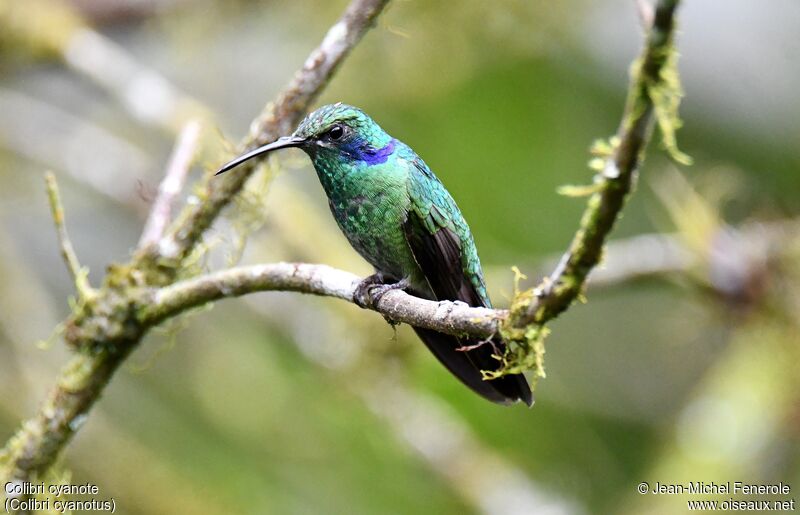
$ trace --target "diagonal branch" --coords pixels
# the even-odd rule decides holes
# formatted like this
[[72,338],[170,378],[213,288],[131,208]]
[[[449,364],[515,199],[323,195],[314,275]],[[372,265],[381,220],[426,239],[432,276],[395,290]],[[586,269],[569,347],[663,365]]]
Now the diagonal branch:
[[[223,180],[205,181],[203,202],[186,207],[174,227],[162,241],[169,240],[171,245],[152,245],[140,250],[131,264],[111,266],[92,308],[77,307],[65,323],[64,337],[67,344],[80,352],[60,371],[55,384],[34,416],[26,420],[0,453],[0,479],[7,481],[30,481],[47,471],[83,422],[115,372],[152,326],[139,320],[136,313],[142,292],[140,285],[152,269],[148,265],[161,262],[170,257],[184,257],[189,254],[203,233],[243,185],[254,168],[246,167]],[[313,100],[327,84],[336,69],[369,28],[386,5],[389,0],[353,0],[341,18],[330,30],[319,47],[313,51],[292,82],[253,124],[252,134],[243,145],[254,145],[277,136],[295,124]],[[172,253],[162,253],[163,248],[172,249]]]
[[[292,131],[343,61],[372,25],[390,0],[354,0],[337,23],[333,25],[318,48],[314,50],[286,88],[274,102],[268,104],[263,111],[251,124],[250,133],[238,146],[240,154],[272,141]],[[221,178],[207,175],[200,187],[205,201],[197,205],[186,207],[162,248],[162,257],[182,260],[190,253],[205,231],[209,228],[220,212],[242,188],[257,167],[261,159],[254,159],[244,163]]]
[[558,316],[579,296],[585,285],[589,273],[601,260],[604,245],[622,209],[635,180],[654,122],[654,100],[651,95],[652,87],[663,82],[662,72],[666,64],[672,42],[674,25],[674,16],[679,0],[660,0],[656,6],[652,27],[649,31],[641,57],[634,66],[625,111],[617,135],[619,141],[611,158],[607,160],[604,170],[598,177],[597,191],[592,195],[581,219],[580,226],[568,248],[553,272],[534,292],[534,297],[512,313],[512,328],[524,328],[531,324],[542,324]]

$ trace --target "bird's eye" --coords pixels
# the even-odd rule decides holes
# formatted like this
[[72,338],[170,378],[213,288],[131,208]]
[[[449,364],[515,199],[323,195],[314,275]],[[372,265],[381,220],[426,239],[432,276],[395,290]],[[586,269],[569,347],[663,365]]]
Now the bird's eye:
[[341,126],[337,125],[335,126],[329,130],[328,134],[331,140],[338,140],[342,137],[344,133],[344,129]]

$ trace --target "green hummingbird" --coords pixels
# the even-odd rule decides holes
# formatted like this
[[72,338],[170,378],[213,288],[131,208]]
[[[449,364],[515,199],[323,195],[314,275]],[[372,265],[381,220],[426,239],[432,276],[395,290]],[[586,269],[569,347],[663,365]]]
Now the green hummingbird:
[[[435,301],[461,301],[471,306],[491,307],[480,262],[470,229],[452,197],[432,171],[410,147],[386,133],[379,125],[360,109],[340,103],[321,107],[307,116],[293,134],[251,151],[224,165],[217,174],[225,172],[247,160],[278,149],[294,147],[301,149],[310,157],[329,202],[330,209],[339,227],[356,251],[375,268],[376,273],[364,280],[356,290],[354,301],[363,307],[375,302],[390,289],[404,289],[412,295]],[[461,338],[424,328],[413,327],[417,334],[444,366],[467,386],[488,400],[499,403],[509,403],[520,400],[530,406],[533,402],[530,387],[521,373],[484,381],[481,370],[497,370],[500,363],[493,355],[504,350],[504,344],[498,337],[486,342]]]

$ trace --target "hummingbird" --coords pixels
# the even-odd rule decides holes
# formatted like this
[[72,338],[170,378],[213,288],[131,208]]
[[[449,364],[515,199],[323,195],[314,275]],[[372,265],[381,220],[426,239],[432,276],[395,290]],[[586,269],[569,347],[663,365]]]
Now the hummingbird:
[[[292,134],[246,153],[224,165],[216,174],[230,170],[245,161],[278,149],[297,148],[305,152],[311,160],[327,197],[331,212],[340,229],[356,251],[375,268],[375,273],[362,281],[355,290],[354,301],[362,307],[368,307],[390,290],[401,289],[414,296],[435,301],[459,301],[475,307],[491,307],[477,250],[469,227],[452,196],[423,160],[407,145],[389,135],[370,117],[358,108],[341,103],[323,106],[307,115]],[[465,385],[481,396],[493,402],[507,404],[520,400],[530,406],[534,402],[530,388],[523,374],[512,374],[485,381],[481,371],[495,371],[501,365],[495,354],[504,352],[505,345],[498,336],[486,341],[450,335],[425,328],[413,327],[414,331],[441,363]]]

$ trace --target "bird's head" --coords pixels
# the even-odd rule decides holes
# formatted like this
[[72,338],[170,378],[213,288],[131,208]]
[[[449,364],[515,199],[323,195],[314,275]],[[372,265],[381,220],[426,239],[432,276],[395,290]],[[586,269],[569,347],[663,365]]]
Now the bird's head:
[[323,106],[306,116],[292,135],[280,138],[274,142],[255,149],[233,160],[222,167],[218,174],[225,172],[247,160],[281,148],[299,148],[304,151],[314,160],[334,160],[356,165],[360,163],[371,165],[384,163],[395,149],[395,141],[379,125],[360,109],[340,103]]

